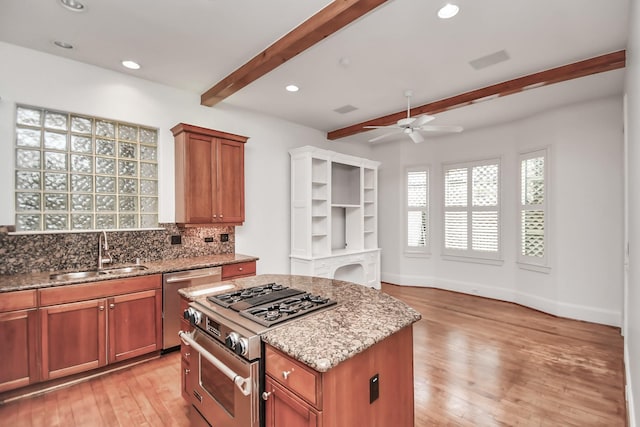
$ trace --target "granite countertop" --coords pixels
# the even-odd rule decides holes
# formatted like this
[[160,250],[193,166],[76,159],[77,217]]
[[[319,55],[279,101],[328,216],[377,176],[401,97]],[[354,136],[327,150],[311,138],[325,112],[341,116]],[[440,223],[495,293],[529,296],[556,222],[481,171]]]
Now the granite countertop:
[[[108,280],[126,277],[131,277],[180,271],[200,268],[220,266],[228,264],[259,260],[257,257],[233,253],[235,254],[225,254],[186,258],[181,258],[148,262],[142,263],[147,269],[129,273],[101,275],[97,276],[71,280],[54,280],[50,279],[50,275],[57,272],[48,272],[32,273],[13,275],[0,275],[0,293],[13,291],[34,289],[57,286],[91,282]],[[123,264],[121,265],[110,265],[106,268],[115,267],[125,267],[133,264]]]
[[[246,288],[274,282],[290,287],[296,288],[335,300],[338,304],[332,308],[296,319],[270,329],[261,335],[263,341],[319,372],[325,372],[379,342],[403,328],[421,319],[420,313],[404,303],[380,291],[345,281],[305,276],[279,275],[259,275],[251,277],[237,279],[231,282],[236,288]],[[179,290],[182,295],[193,300],[199,300],[213,293],[206,293],[207,285]],[[229,292],[228,288],[222,292]]]

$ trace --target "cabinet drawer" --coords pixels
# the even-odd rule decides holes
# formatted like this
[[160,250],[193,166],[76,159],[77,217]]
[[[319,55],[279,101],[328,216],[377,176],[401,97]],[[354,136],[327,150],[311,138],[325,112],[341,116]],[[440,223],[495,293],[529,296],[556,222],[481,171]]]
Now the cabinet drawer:
[[292,359],[272,347],[267,345],[265,348],[265,367],[266,373],[292,392],[296,393],[305,400],[313,405],[318,409],[322,409],[321,380],[321,374],[308,367],[303,364]]
[[24,291],[18,291],[2,293],[0,297],[0,313],[10,311],[34,308],[36,307],[36,290],[26,290]]
[[232,264],[222,265],[222,280],[238,277],[250,276],[255,275],[256,271],[256,261],[245,262]]

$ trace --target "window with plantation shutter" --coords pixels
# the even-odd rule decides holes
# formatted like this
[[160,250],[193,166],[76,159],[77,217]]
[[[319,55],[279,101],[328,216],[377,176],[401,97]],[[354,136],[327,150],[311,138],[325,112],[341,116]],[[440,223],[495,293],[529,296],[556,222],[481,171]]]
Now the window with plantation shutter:
[[444,243],[443,254],[448,255],[493,259],[498,259],[500,255],[499,233],[500,227],[500,181],[499,160],[493,160],[444,166]]
[[520,205],[520,232],[518,262],[542,266],[546,266],[546,251],[547,240],[546,236],[547,204],[547,189],[548,185],[546,161],[547,157],[546,149],[527,153],[520,155],[520,183],[519,187],[520,195],[519,199]]
[[428,199],[429,173],[428,168],[424,167],[407,169],[405,182],[406,194],[406,242],[405,253],[426,254],[429,249],[429,206]]

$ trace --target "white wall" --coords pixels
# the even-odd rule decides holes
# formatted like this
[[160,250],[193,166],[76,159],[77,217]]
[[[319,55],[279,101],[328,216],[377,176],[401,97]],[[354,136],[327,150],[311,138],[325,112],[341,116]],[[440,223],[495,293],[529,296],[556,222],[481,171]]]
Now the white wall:
[[289,273],[289,149],[300,145],[317,145],[323,148],[358,155],[369,154],[366,147],[329,142],[322,132],[248,111],[237,110],[223,105],[212,108],[199,106],[199,94],[175,89],[111,71],[0,42],[0,148],[4,154],[0,159],[0,225],[14,224],[13,177],[15,103],[20,103],[126,121],[159,128],[159,222],[174,222],[173,137],[169,129],[180,122],[206,127],[250,137],[245,148],[245,185],[246,221],[244,225],[236,228],[236,252],[259,256],[258,273]]
[[[622,98],[617,96],[550,111],[515,122],[441,138],[420,144],[403,141],[375,146],[372,157],[383,162],[380,171],[380,245],[382,249],[382,280],[405,285],[430,286],[476,294],[520,303],[557,315],[620,326],[623,293],[623,163]],[[442,231],[442,163],[501,158],[502,239],[503,265],[491,265],[445,260],[441,259]],[[549,253],[551,269],[548,274],[521,269],[516,264],[518,223],[517,182],[519,152],[545,147],[550,146]],[[431,205],[431,256],[427,258],[408,257],[403,255],[404,236],[403,183],[404,166],[422,164],[431,165],[430,201]]]
[[625,303],[625,312],[627,316],[627,323],[625,327],[625,363],[627,378],[628,413],[631,427],[637,426],[636,414],[640,413],[640,309],[640,245],[640,168],[640,123],[638,119],[640,115],[640,6],[637,2],[630,2],[629,42],[627,47],[626,74],[625,90],[627,99],[627,135],[628,147],[627,154],[628,176],[627,215],[628,219],[629,265],[627,297]]

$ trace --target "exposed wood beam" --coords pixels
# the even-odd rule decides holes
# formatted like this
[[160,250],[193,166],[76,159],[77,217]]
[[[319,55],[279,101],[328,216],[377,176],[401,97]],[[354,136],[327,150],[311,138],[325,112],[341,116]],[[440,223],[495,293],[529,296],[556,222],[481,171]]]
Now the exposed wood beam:
[[[411,116],[423,114],[434,114],[464,106],[487,99],[509,95],[533,88],[618,69],[625,67],[626,51],[622,50],[532,74],[464,93],[416,107],[410,110]],[[328,132],[327,137],[330,141],[368,131],[364,126],[385,126],[394,124],[399,120],[406,117],[406,110],[398,112]]]
[[334,1],[284,36],[212,87],[201,95],[201,105],[212,106],[223,100],[307,49],[389,0],[334,0]]

